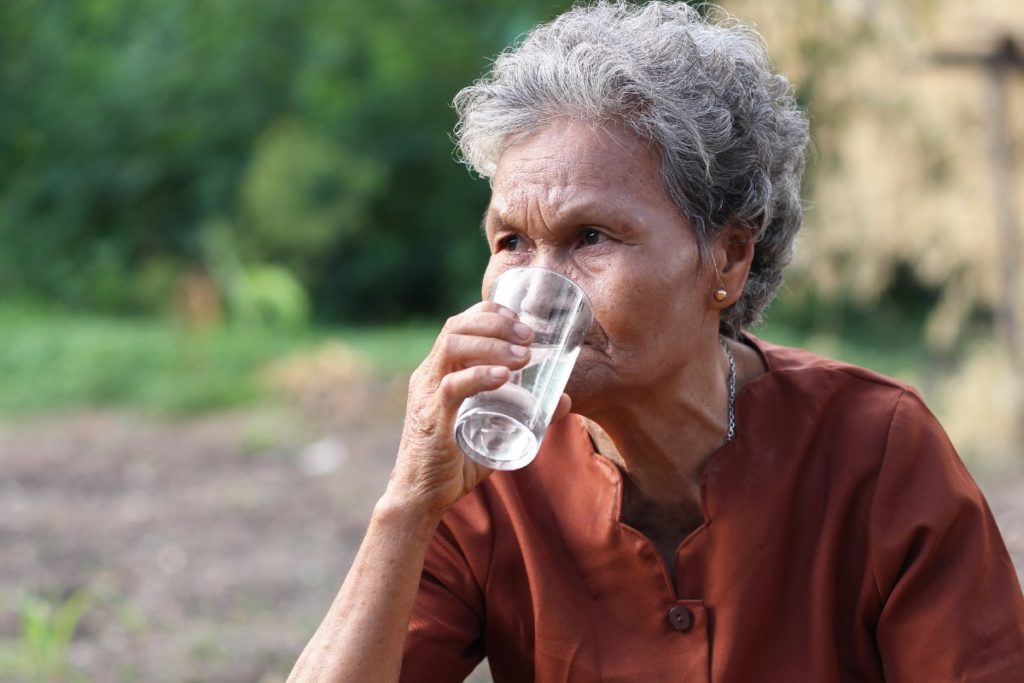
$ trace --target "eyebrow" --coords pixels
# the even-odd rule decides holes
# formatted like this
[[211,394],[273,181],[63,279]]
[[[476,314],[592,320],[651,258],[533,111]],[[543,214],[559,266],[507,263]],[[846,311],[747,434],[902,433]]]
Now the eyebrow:
[[480,227],[482,233],[486,236],[487,234],[487,226],[489,221],[493,222],[496,226],[496,230],[514,230],[515,228],[504,220],[497,212],[493,212],[490,207],[485,211],[481,220]]

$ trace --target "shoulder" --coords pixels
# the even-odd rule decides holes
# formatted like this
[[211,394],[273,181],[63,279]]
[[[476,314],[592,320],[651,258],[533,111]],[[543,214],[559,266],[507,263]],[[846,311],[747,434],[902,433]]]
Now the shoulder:
[[744,387],[741,396],[747,403],[746,409],[759,418],[760,424],[773,423],[788,428],[802,425],[830,435],[872,443],[876,452],[882,452],[899,408],[905,418],[918,420],[939,427],[916,390],[907,383],[861,367],[829,358],[801,349],[776,345],[748,335],[746,341],[760,353],[767,371]]
[[[820,356],[804,350],[784,347],[751,338],[749,342],[761,353],[769,370],[744,388],[737,405],[737,423],[748,422],[759,446],[774,445],[792,454],[802,453],[808,462],[824,459],[830,467],[844,472],[855,471],[858,479],[872,486],[880,479],[905,482],[909,474],[922,468],[931,470],[933,475],[918,481],[914,485],[936,484],[940,489],[953,484],[961,491],[974,488],[960,458],[941,425],[915,388],[902,381],[853,365]],[[940,481],[935,478],[938,472],[944,475]]]
[[778,345],[747,335],[747,342],[760,353],[769,373],[778,377],[804,383],[809,388],[821,385],[825,380],[839,381],[851,387],[857,386],[863,390],[885,393],[897,393],[909,392],[916,395],[916,391],[908,384],[896,379],[859,366],[825,357],[803,349]]
[[[765,359],[768,371],[764,377],[765,390],[760,398],[764,410],[777,413],[784,402],[790,411],[805,411],[805,419],[813,419],[817,427],[836,437],[872,447],[861,449],[861,454],[877,462],[877,475],[882,481],[899,482],[897,487],[932,488],[977,499],[980,494],[944,430],[917,390],[905,382],[850,364],[826,358],[804,350],[775,345],[755,338],[749,338]],[[889,491],[897,500],[902,497],[897,490]]]

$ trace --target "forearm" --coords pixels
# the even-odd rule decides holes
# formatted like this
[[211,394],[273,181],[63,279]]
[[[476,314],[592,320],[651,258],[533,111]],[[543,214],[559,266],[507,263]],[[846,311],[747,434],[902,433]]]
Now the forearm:
[[376,506],[365,537],[343,585],[320,626],[298,660],[288,682],[359,682],[398,681],[405,639],[428,545],[437,521],[385,494]]
[[304,650],[288,680],[292,682],[361,682],[398,681],[406,636],[426,554],[433,532],[445,510],[489,476],[491,471],[464,456],[454,440],[454,423],[458,408],[467,397],[498,388],[509,379],[511,369],[524,367],[529,357],[514,352],[518,344],[530,343],[532,332],[519,330],[515,313],[492,302],[483,302],[448,320],[431,353],[410,377],[410,391],[402,440],[387,491],[376,506],[366,535],[341,589],[320,627]]

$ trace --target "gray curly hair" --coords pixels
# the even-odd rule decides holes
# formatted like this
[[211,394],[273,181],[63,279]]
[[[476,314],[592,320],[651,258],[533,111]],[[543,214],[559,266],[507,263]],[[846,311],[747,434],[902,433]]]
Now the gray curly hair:
[[761,35],[718,8],[705,6],[705,16],[687,4],[655,1],[640,6],[604,0],[574,7],[551,22],[534,27],[521,42],[499,55],[488,75],[456,94],[454,105],[460,119],[455,134],[463,161],[480,175],[490,178],[504,149],[558,117],[571,116],[593,121],[614,121],[657,148],[662,160],[662,176],[667,192],[691,224],[705,257],[712,239],[728,224],[750,227],[756,240],[753,264],[741,298],[721,314],[721,333],[736,338],[744,327],[757,323],[782,282],[782,271],[791,259],[794,239],[803,219],[799,192],[808,138],[808,120],[794,100],[787,78],[772,71]]

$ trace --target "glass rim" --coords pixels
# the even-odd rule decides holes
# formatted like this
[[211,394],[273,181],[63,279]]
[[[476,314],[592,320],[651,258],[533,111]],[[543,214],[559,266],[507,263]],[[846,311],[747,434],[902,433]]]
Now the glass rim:
[[592,322],[593,316],[593,307],[588,295],[579,284],[562,274],[550,269],[537,266],[518,266],[507,270],[500,274],[494,281],[489,289],[488,298],[492,299],[499,282],[504,278],[510,274],[522,271],[532,271],[541,272],[559,279],[567,283],[580,294],[585,303]]

